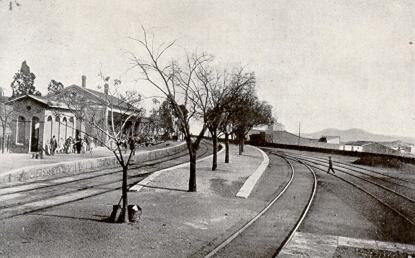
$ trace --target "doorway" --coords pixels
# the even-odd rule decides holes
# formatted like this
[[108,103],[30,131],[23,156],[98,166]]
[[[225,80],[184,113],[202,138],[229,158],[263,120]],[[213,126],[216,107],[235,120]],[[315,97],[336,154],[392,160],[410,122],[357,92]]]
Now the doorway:
[[30,151],[33,152],[38,152],[39,150],[39,131],[40,127],[39,118],[37,117],[33,117],[32,119],[31,138],[31,144]]

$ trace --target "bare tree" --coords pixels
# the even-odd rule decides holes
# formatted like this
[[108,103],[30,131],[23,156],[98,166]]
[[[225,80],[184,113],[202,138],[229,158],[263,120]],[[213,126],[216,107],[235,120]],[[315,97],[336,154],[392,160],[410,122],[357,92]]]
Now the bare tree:
[[52,79],[49,84],[48,87],[48,95],[58,94],[58,93],[64,89],[64,85],[60,82],[53,79]]
[[[143,36],[139,38],[132,38],[140,47],[144,52],[143,56],[138,56],[130,52],[132,65],[138,69],[143,79],[162,93],[173,109],[178,121],[180,129],[184,136],[188,149],[190,164],[188,192],[194,192],[197,190],[196,181],[196,165],[197,151],[207,129],[210,90],[202,76],[214,58],[206,53],[196,53],[190,54],[186,53],[183,64],[179,64],[179,62],[174,60],[163,62],[162,59],[167,51],[175,44],[175,40],[166,44],[154,45],[154,35],[149,35],[143,27]],[[200,121],[202,125],[197,134],[193,137],[191,126],[195,120]]]
[[224,107],[222,115],[222,121],[218,129],[225,137],[225,163],[229,163],[229,137],[234,134],[239,127],[238,125],[240,120],[244,118],[244,113],[254,102],[246,101],[255,95],[256,78],[254,72],[245,72],[242,68],[233,73],[231,85],[236,90],[233,90],[233,94],[227,97],[224,101],[226,104]]
[[112,92],[109,88],[110,77],[106,77],[102,76],[104,83],[105,98],[99,99],[92,99],[88,96],[85,96],[82,89],[76,88],[69,90],[62,90],[55,98],[65,104],[64,110],[67,110],[76,117],[77,121],[81,121],[85,128],[81,128],[81,132],[87,136],[92,138],[101,145],[104,146],[113,153],[122,169],[122,207],[119,222],[127,222],[128,190],[128,181],[127,183],[128,170],[131,163],[134,151],[123,154],[123,145],[125,145],[126,135],[132,133],[127,130],[131,130],[130,126],[132,122],[139,122],[144,112],[138,105],[141,101],[141,95],[136,92],[131,91],[123,93],[119,92],[118,87],[122,81],[115,79],[112,84],[113,88]]
[[[213,143],[213,153],[212,170],[216,170],[217,166],[218,137],[220,136],[220,128],[225,128],[229,120],[229,114],[231,113],[234,102],[238,100],[238,96],[242,93],[245,88],[255,84],[255,75],[252,73],[246,73],[243,68],[236,69],[232,74],[228,74],[226,70],[219,76],[216,72],[216,77],[220,80],[212,80],[216,83],[208,83],[208,87],[212,93],[210,96],[210,102],[208,116],[208,128],[211,134]],[[227,141],[225,146],[226,150],[225,161],[227,164],[229,161],[229,142]],[[225,134],[225,138],[229,136]]]

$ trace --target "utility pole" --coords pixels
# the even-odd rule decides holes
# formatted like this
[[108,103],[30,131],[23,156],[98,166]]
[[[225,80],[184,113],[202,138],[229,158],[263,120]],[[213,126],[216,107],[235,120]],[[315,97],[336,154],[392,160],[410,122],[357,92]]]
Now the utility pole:
[[301,122],[299,122],[298,135],[298,149],[300,149],[300,145],[301,131]]

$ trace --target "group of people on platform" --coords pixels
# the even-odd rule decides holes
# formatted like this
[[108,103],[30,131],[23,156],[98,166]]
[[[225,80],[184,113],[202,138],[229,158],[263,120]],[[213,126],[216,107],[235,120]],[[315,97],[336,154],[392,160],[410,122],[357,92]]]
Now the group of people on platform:
[[86,136],[82,139],[79,135],[74,138],[73,139],[70,135],[65,141],[62,137],[59,142],[57,140],[54,135],[50,140],[49,145],[46,146],[46,151],[49,155],[53,155],[56,153],[67,153],[65,154],[73,153],[77,153],[77,154],[89,152],[92,154],[92,152],[95,148],[95,146],[94,142],[91,138]]
[[[46,154],[51,155],[55,155],[55,153],[67,153],[65,154],[73,153],[77,153],[77,154],[90,152],[92,155],[92,152],[95,148],[95,144],[93,138],[85,135],[83,139],[79,135],[74,138],[69,137],[65,140],[61,139],[58,141],[53,135],[45,149]],[[124,135],[121,140],[121,144],[120,145],[123,149],[126,154],[129,149],[135,155],[136,146],[142,145],[148,147],[146,146],[157,144],[158,141],[152,137],[143,138],[137,137],[128,137]],[[115,142],[110,142],[110,146],[114,147]]]

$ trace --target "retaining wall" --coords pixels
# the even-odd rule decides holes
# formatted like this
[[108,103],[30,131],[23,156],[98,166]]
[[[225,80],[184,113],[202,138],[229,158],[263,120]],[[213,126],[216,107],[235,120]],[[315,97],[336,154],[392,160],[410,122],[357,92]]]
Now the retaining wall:
[[[117,159],[113,155],[108,157],[71,161],[52,164],[48,164],[38,165],[11,170],[10,172],[0,176],[0,183],[9,182],[23,182],[32,179],[55,175],[66,174],[70,175],[71,174],[81,173],[82,171],[103,168],[105,169],[119,166]],[[152,160],[176,154],[176,153],[187,150],[187,147],[185,143],[174,146],[145,152],[140,152],[135,155],[132,163],[138,163]]]

